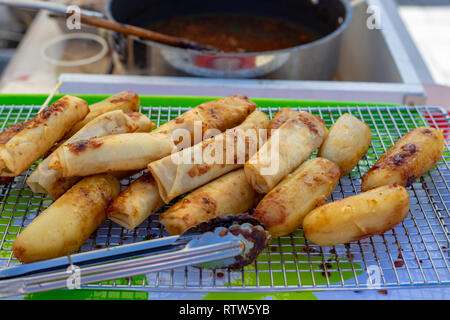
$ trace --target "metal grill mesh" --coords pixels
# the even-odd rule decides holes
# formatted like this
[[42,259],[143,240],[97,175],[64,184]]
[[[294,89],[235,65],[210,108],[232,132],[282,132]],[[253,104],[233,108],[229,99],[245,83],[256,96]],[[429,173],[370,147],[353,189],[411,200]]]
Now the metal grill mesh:
[[[447,143],[444,155],[438,164],[412,185],[408,190],[411,200],[411,210],[404,222],[384,234],[348,244],[329,247],[319,247],[306,240],[301,229],[288,236],[273,239],[268,249],[260,255],[255,263],[239,271],[221,270],[207,270],[194,267],[179,268],[131,278],[108,281],[84,286],[88,288],[114,288],[140,290],[183,291],[247,291],[318,290],[387,288],[417,286],[450,286],[450,257],[449,244],[450,170],[449,165],[450,117],[442,109],[434,107],[320,107],[292,108],[308,111],[322,118],[329,128],[343,113],[350,113],[366,122],[371,127],[373,138],[371,148],[355,169],[348,176],[341,178],[329,201],[351,196],[360,192],[361,177],[396,140],[410,130],[419,126],[431,126],[442,129]],[[25,180],[35,167],[33,166],[10,184],[0,187],[0,267],[19,263],[12,257],[11,246],[16,235],[53,201],[42,194],[34,194],[26,187]],[[134,230],[126,230],[107,219],[79,250],[85,251],[139,241],[167,235],[158,222],[158,213],[153,215]],[[29,120],[40,108],[31,106],[1,106],[0,111],[0,130],[16,122]],[[175,107],[143,106],[140,111],[149,116],[158,126],[186,111],[187,107]],[[271,117],[278,111],[278,107],[259,108]],[[379,287],[368,282],[369,276],[373,280],[379,279]],[[124,187],[138,176],[121,181]]]

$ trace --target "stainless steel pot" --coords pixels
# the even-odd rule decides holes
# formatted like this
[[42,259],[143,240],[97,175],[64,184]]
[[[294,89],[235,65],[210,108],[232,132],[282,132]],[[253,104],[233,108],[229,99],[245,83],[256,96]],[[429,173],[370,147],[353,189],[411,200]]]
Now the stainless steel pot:
[[[275,74],[277,78],[311,80],[331,80],[335,75],[339,57],[342,33],[349,26],[352,16],[352,8],[348,0],[230,0],[218,2],[207,0],[107,0],[106,17],[117,22],[144,27],[155,22],[175,17],[213,13],[250,14],[255,16],[266,17],[297,24],[308,31],[318,35],[318,40],[303,45],[281,50],[249,53],[223,54],[206,53],[188,49],[182,49],[117,33],[110,33],[110,43],[115,52],[115,60],[126,72],[156,75],[175,74],[171,68],[179,71],[179,75],[194,75],[207,77],[236,78],[270,77]],[[64,5],[50,2],[23,0],[0,0],[0,4],[47,9],[57,12],[65,13],[67,9]],[[85,14],[101,16],[101,13],[84,10]]]
[[194,14],[223,12],[230,13],[249,13],[260,16],[265,16],[295,23],[322,34],[319,39],[307,44],[281,50],[251,53],[207,54],[195,50],[181,49],[149,41],[145,41],[120,34],[112,34],[110,40],[117,55],[116,61],[123,65],[126,70],[155,75],[155,70],[176,68],[181,74],[208,77],[233,78],[249,78],[269,76],[275,72],[286,79],[323,80],[331,80],[335,75],[339,57],[342,33],[349,26],[352,16],[352,8],[348,0],[280,0],[276,1],[262,0],[250,0],[242,1],[230,0],[221,2],[197,0],[184,1],[180,0],[151,1],[131,0],[108,0],[106,14],[109,19],[119,22],[145,27],[156,21],[179,16]]

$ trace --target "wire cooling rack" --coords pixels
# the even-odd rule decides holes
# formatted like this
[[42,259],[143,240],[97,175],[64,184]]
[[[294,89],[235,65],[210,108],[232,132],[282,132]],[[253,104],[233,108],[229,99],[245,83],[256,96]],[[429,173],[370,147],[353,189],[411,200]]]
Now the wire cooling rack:
[[[398,106],[386,107],[364,106],[296,107],[292,105],[294,109],[308,111],[322,118],[329,128],[343,113],[350,113],[367,123],[371,129],[373,138],[370,150],[349,175],[341,178],[329,201],[360,193],[361,177],[396,140],[410,130],[420,126],[432,126],[443,130],[446,143],[445,153],[437,165],[415,182],[408,190],[411,200],[411,209],[407,218],[393,229],[383,234],[348,244],[329,247],[317,246],[306,240],[301,229],[289,235],[273,239],[270,245],[258,258],[254,264],[237,271],[225,269],[209,270],[193,267],[180,268],[133,277],[86,285],[84,288],[125,289],[153,291],[259,291],[346,290],[379,289],[419,286],[450,286],[449,216],[450,198],[450,173],[449,162],[450,118],[444,110],[436,107],[410,107]],[[12,256],[11,247],[16,235],[53,201],[43,194],[33,194],[27,187],[25,181],[34,168],[33,166],[9,184],[0,187],[0,268],[18,263]],[[107,219],[79,250],[80,252],[119,245],[168,235],[159,223],[157,212],[133,230],[126,230]],[[40,108],[36,106],[5,106],[0,107],[0,128],[4,129],[11,124],[30,119]],[[143,106],[140,111],[149,116],[158,126],[187,110],[187,106],[179,107]],[[266,112],[271,117],[278,111],[279,107],[263,107],[259,109]],[[139,175],[122,181],[123,188]]]

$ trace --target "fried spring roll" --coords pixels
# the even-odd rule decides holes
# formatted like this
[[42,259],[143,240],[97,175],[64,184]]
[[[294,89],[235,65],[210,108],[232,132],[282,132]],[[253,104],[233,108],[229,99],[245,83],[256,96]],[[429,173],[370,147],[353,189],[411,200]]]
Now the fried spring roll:
[[244,167],[247,178],[255,190],[263,194],[268,192],[286,176],[290,173],[309,157],[322,143],[327,133],[327,130],[323,121],[317,117],[307,112],[299,111],[295,118],[291,118],[280,126],[271,136],[258,152],[251,157]]
[[[198,143],[203,139],[203,135],[207,133],[208,130],[215,129],[221,132],[238,125],[250,114],[257,108],[256,104],[243,95],[236,95],[213,101],[206,102],[184,113],[178,117],[166,123],[155,129],[155,132],[165,132],[171,134],[178,129],[184,129],[189,131],[192,139],[188,144],[190,146]],[[194,133],[194,123],[201,120],[202,132],[196,137]],[[180,140],[174,142],[177,144],[181,142]]]
[[[99,137],[116,134],[132,132],[138,130],[138,126],[134,120],[120,110],[115,110],[101,115],[92,120],[74,135],[62,144],[65,145],[94,137]],[[58,151],[61,146],[40,163],[35,171],[31,174],[27,180],[28,186],[36,193],[47,193],[55,200],[70,188],[74,184],[82,178],[80,177],[70,177],[64,178],[59,171],[49,168],[49,164]],[[148,123],[144,125],[148,127]]]
[[391,229],[406,218],[409,211],[409,206],[410,202],[407,190],[401,186],[394,184],[376,188],[360,194],[332,202],[317,208],[310,212],[305,218],[303,222],[303,230],[306,238],[316,244],[321,246],[325,246],[343,244],[358,240],[375,235],[381,234]]
[[57,141],[61,139],[68,130],[76,123],[85,117],[89,111],[87,103],[83,100],[79,98],[71,96],[64,96],[37,114],[32,120],[28,121],[22,129],[14,135],[4,144],[0,146],[0,176],[16,176],[20,174],[46,153]]
[[108,174],[103,174],[84,178],[34,219],[17,237],[12,246],[14,256],[22,263],[26,263],[53,258],[70,254],[76,251],[88,239],[91,234],[106,218],[106,208],[111,199],[118,195],[120,188],[119,180]]
[[408,187],[421,176],[435,165],[443,155],[444,147],[444,138],[442,132],[433,128],[421,127],[409,132],[398,140],[386,153],[382,155],[372,168],[363,176],[362,181],[361,190],[366,191],[384,185],[396,183],[403,186]]
[[273,237],[284,236],[296,230],[302,223],[305,216],[316,207],[325,203],[330,196],[338,182],[340,177],[340,170],[338,166],[329,160],[322,158],[313,158],[304,163],[292,173],[286,177],[260,201],[253,214],[259,220],[265,224]]
[[144,169],[148,163],[162,158],[170,154],[174,150],[175,146],[170,135],[163,133],[125,133],[121,134],[113,135],[83,140],[62,146],[51,160],[48,167],[61,172],[63,177],[84,176],[106,172],[119,171],[126,171]]
[[90,113],[82,120],[75,124],[65,136],[65,140],[69,138],[73,135],[89,122],[94,119],[98,116],[104,113],[116,110],[121,110],[126,113],[138,111],[140,106],[140,101],[139,97],[136,93],[129,91],[123,91],[97,103],[90,105],[89,107]]
[[[221,134],[188,148],[149,164],[148,168],[157,182],[159,191],[162,199],[167,203],[179,195],[197,188],[232,170],[242,167],[246,159],[256,152],[260,144],[259,129],[266,129],[269,122],[267,115],[260,111],[256,110],[240,125]],[[237,141],[239,136],[246,143],[239,144]],[[237,158],[240,154],[241,159]]]
[[[255,110],[256,105],[241,94],[233,97],[228,97],[214,101],[204,103],[184,113],[177,118],[170,121],[155,129],[153,132],[158,132],[172,134],[178,129],[184,129],[189,132],[190,138],[188,142],[188,147],[192,143],[197,143],[208,134],[212,134],[209,130],[214,129],[218,131],[223,131],[239,124],[251,113]],[[150,182],[154,181],[150,173],[148,173],[130,184],[111,205],[108,211],[108,217],[125,228],[132,229],[141,223],[153,213],[160,209],[162,202],[157,186]],[[195,121],[200,121],[202,125],[200,134],[196,134],[194,127]],[[180,139],[174,141],[180,146],[186,143]]]
[[164,201],[160,197],[157,187],[156,182],[150,173],[147,172],[140,177],[127,188],[121,192],[117,198],[109,205],[107,212],[107,217],[113,221],[128,229],[133,229],[143,222],[150,214],[157,211],[164,205]]
[[[136,127],[134,131],[128,130],[125,132],[151,132],[155,125],[148,117],[138,112],[129,112],[125,114],[135,123]],[[43,157],[47,157],[56,150],[62,145],[66,143],[70,139],[63,138],[48,151]],[[98,118],[103,116],[105,114],[109,114],[113,112],[119,112],[123,113],[123,110],[113,110],[100,115],[89,122],[82,129],[87,126],[91,122],[92,122]],[[110,135],[124,132],[116,132],[118,133],[107,134]],[[73,142],[75,140],[70,140]],[[98,135],[101,136],[103,135]],[[87,137],[90,138],[92,137]]]
[[179,201],[166,211],[159,216],[159,220],[169,233],[173,235],[180,234],[188,228],[197,224],[215,217],[246,212],[253,208],[257,203],[260,197],[249,184],[247,180],[243,169],[239,169],[226,174],[211,182],[195,190]]
[[341,175],[344,176],[351,172],[353,168],[357,165],[359,161],[366,153],[370,146],[371,140],[372,138],[370,129],[367,124],[347,113],[341,116],[332,126],[329,131],[328,135],[319,150],[318,156],[331,160],[339,166],[341,170]]

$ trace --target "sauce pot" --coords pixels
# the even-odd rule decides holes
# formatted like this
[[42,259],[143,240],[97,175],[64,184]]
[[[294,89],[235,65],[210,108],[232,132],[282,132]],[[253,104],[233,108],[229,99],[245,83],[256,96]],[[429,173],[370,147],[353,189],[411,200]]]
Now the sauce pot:
[[268,18],[296,25],[317,35],[316,40],[308,43],[284,49],[260,52],[232,53],[214,53],[178,48],[117,33],[111,33],[110,40],[116,56],[114,60],[126,70],[143,74],[162,75],[154,71],[164,69],[170,73],[207,77],[226,78],[250,78],[268,76],[275,71],[286,79],[331,80],[335,75],[339,58],[342,32],[349,26],[352,16],[352,8],[348,0],[248,0],[244,1],[230,0],[221,2],[200,0],[185,1],[181,0],[108,0],[106,11],[107,18],[114,21],[144,27],[166,19],[205,14],[225,14],[250,15],[263,18]]

